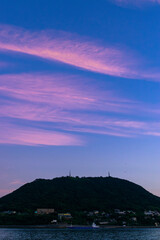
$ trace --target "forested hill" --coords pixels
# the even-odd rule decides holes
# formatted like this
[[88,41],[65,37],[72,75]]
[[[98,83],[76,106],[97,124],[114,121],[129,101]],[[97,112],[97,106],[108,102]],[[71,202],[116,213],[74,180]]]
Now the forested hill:
[[110,177],[85,177],[81,178],[77,177],[63,177],[59,178],[55,178],[51,180],[38,179],[30,183],[24,185],[12,193],[0,198],[0,210],[19,210],[23,211],[29,209],[34,210],[37,208],[53,208],[58,211],[100,210],[105,211],[109,209],[132,209],[136,210],[141,209],[145,209],[160,208],[160,198],[153,195],[140,186],[131,182],[124,180],[116,178]]

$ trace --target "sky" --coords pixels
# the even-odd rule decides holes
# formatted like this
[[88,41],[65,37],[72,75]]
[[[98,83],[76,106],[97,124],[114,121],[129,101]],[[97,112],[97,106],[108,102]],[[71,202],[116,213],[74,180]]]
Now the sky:
[[160,0],[57,0],[35,0],[21,1],[1,0],[0,7],[0,196],[6,195],[26,183],[39,178],[51,179],[55,177],[67,176],[71,170],[72,176],[107,176],[109,171],[113,177],[123,178],[136,183],[160,197],[159,175],[160,163]]

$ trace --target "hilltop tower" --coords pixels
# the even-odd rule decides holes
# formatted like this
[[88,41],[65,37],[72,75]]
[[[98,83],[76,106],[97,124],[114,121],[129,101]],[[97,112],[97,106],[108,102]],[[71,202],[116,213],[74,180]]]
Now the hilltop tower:
[[73,176],[71,174],[71,169],[69,172],[69,177]]

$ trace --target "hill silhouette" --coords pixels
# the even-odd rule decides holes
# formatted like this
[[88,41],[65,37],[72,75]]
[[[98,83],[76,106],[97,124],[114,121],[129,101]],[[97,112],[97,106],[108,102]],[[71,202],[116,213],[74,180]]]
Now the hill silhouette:
[[30,183],[24,185],[12,193],[0,198],[0,210],[18,210],[16,211],[34,210],[38,208],[53,208],[58,211],[81,211],[85,210],[88,211],[95,210],[106,211],[110,209],[129,209],[133,210],[154,209],[160,209],[160,198],[150,193],[140,186],[129,181],[111,177],[81,177],[83,178],[75,177],[61,177],[59,178],[55,178],[51,180],[38,179]]

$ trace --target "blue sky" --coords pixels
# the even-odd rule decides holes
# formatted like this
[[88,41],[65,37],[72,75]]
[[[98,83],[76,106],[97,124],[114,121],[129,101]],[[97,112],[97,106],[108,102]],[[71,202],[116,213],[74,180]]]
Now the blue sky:
[[109,170],[112,176],[123,178],[136,182],[155,194],[160,195],[159,181],[160,131],[160,93],[160,72],[159,68],[160,48],[160,16],[160,2],[155,0],[141,0],[137,1],[127,0],[70,0],[48,1],[40,0],[16,1],[2,0],[0,12],[0,146],[0,192],[1,196],[36,178],[51,178],[68,174],[71,169],[73,176],[106,176]]

